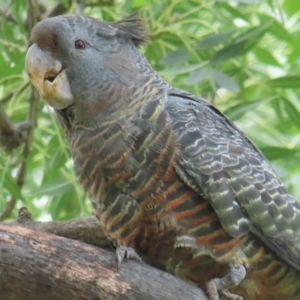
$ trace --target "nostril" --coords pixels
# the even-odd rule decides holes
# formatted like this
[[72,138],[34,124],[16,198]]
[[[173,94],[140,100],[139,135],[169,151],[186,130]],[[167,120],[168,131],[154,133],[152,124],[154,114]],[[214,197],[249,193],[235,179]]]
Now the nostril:
[[45,81],[54,82],[57,77],[64,69],[63,66],[58,72],[53,70],[46,73],[45,77],[44,78]]
[[56,76],[54,75],[49,75],[45,77],[45,80],[52,82],[55,80]]

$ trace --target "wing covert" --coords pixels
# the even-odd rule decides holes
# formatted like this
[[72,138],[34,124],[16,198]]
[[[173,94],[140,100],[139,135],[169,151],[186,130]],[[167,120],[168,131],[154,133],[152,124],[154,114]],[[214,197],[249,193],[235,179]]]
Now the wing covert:
[[181,145],[180,155],[176,166],[176,170],[182,180],[209,201],[216,212],[224,229],[233,237],[240,237],[251,231],[284,260],[295,268],[300,269],[300,206],[289,193],[265,157],[247,137],[228,119],[214,107],[207,102],[190,94],[173,89],[169,94],[168,111]]

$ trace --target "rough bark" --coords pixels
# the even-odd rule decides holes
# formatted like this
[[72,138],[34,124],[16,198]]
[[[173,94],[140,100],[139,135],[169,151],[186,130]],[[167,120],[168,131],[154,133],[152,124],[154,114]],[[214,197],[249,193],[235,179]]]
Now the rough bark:
[[90,216],[72,220],[62,221],[39,222],[32,219],[31,214],[26,207],[22,207],[19,211],[18,217],[15,224],[34,230],[40,231],[53,234],[71,239],[76,240],[108,250],[112,251],[113,248],[110,242],[106,237],[103,232],[95,216]]
[[87,299],[91,300],[126,299],[150,299],[169,299],[176,300],[187,299],[207,300],[205,294],[199,289],[165,272],[153,268],[143,263],[131,261],[122,263],[120,270],[117,270],[115,254],[99,248],[84,243],[11,224],[0,223],[0,300],[7,300],[48,300]]
[[[21,208],[16,222],[11,225],[0,223],[0,299],[6,300],[23,299],[119,299],[207,299],[204,292],[162,271],[152,268],[144,263],[132,262],[122,264],[119,272],[116,268],[115,254],[70,239],[74,239],[103,248],[112,250],[110,243],[103,233],[95,217],[88,217],[67,221],[39,222],[32,220],[30,212],[25,208]],[[69,239],[60,238],[44,233],[50,233],[64,237],[68,237]]]

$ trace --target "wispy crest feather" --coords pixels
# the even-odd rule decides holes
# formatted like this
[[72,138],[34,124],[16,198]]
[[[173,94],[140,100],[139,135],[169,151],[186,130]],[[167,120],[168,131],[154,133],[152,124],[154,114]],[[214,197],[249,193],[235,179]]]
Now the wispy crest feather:
[[141,19],[139,10],[131,15],[118,21],[111,23],[112,26],[118,29],[117,35],[124,36],[129,38],[134,42],[136,46],[139,46],[144,43],[149,39],[149,35],[148,28],[144,20]]

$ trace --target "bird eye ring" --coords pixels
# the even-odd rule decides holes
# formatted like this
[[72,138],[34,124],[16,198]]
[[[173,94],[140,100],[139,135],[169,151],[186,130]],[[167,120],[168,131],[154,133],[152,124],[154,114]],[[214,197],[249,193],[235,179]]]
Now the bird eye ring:
[[76,49],[80,49],[81,50],[86,48],[86,46],[85,42],[79,39],[80,40],[76,40],[75,43],[75,47]]

